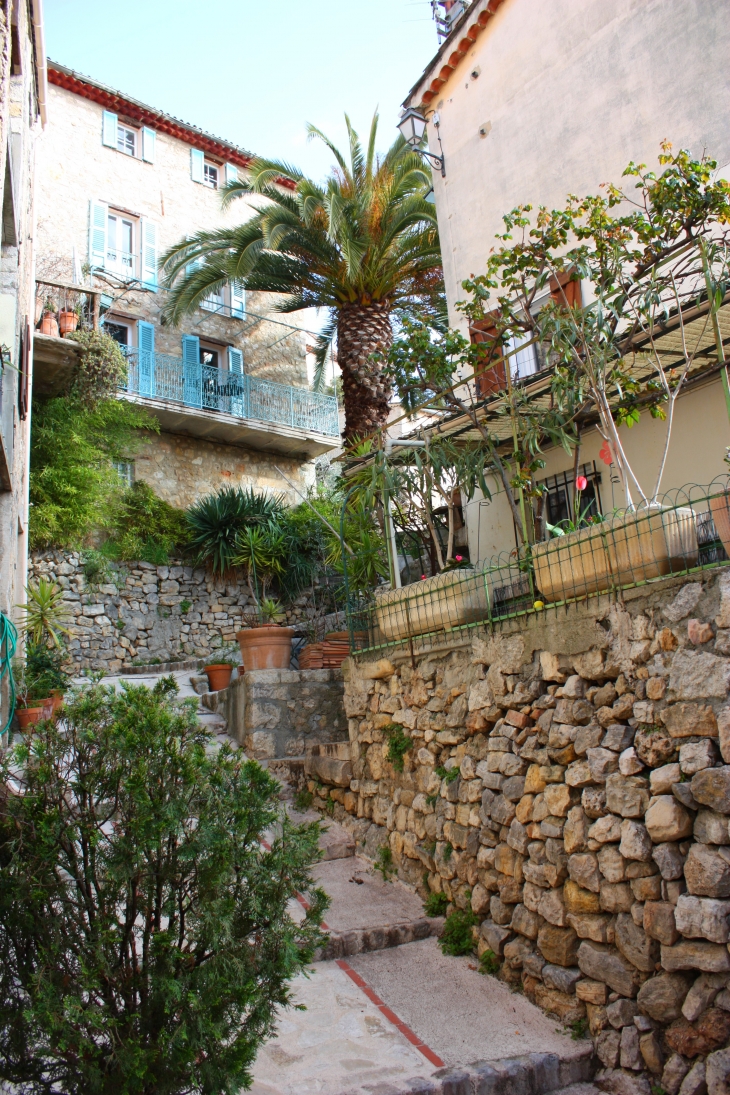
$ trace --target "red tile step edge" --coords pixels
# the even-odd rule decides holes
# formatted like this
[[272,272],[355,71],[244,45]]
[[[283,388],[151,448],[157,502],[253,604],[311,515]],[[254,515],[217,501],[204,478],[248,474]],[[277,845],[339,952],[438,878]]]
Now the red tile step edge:
[[416,1049],[433,1065],[438,1068],[445,1067],[444,1062],[404,1023],[398,1017],[379,997],[363,978],[343,959],[337,959],[336,963],[364,993],[368,998],[380,1011],[389,1022],[393,1024]]

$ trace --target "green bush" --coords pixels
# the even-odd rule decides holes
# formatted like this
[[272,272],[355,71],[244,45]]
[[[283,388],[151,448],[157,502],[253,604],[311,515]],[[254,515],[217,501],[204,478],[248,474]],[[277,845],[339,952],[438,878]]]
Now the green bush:
[[91,409],[68,397],[58,397],[45,402],[33,401],[30,467],[30,544],[33,549],[47,547],[80,548],[93,531],[114,526],[115,510],[120,494],[120,480],[111,462],[127,460],[143,441],[139,431],[159,431],[159,425],[146,411],[130,403],[115,399],[106,400]]
[[426,916],[431,917],[437,917],[444,916],[447,910],[449,904],[449,900],[446,894],[442,892],[431,892],[424,901],[424,911]]
[[390,881],[391,876],[397,873],[393,860],[393,856],[391,848],[387,844],[380,847],[373,868],[381,874],[385,882]]
[[224,574],[233,567],[240,534],[247,529],[259,529],[272,523],[280,516],[284,508],[283,497],[251,489],[227,487],[201,499],[190,507],[187,514],[190,547],[197,564],[210,566],[214,573]]
[[[230,1095],[249,1086],[256,1050],[274,1031],[279,1010],[290,1003],[290,980],[309,963],[322,938],[319,926],[328,900],[312,881],[311,866],[318,858],[319,825],[292,826],[278,802],[279,784],[253,761],[242,760],[227,747],[213,750],[211,733],[198,723],[194,702],[175,702],[175,679],[165,678],[152,690],[128,685],[121,694],[97,684],[70,697],[65,724],[43,722],[2,758],[0,777],[20,790],[0,799],[0,1080],[32,1095],[56,1091],[74,1095]],[[301,923],[291,918],[287,906],[298,892],[307,894],[310,907]],[[268,851],[260,841],[274,828],[279,834]]]
[[66,336],[80,345],[81,351],[72,379],[71,388],[71,395],[80,405],[93,409],[101,402],[115,398],[120,388],[126,385],[128,364],[119,343],[103,330],[90,330],[82,329]]
[[440,947],[445,955],[458,956],[470,954],[474,948],[472,933],[472,928],[478,921],[471,909],[464,910],[456,908],[446,919],[443,932],[439,942]]
[[186,512],[176,508],[157,496],[147,483],[141,480],[136,482],[122,494],[115,511],[113,532],[104,547],[105,554],[120,560],[140,560],[159,566],[166,565],[171,557],[185,553],[188,537]]
[[492,950],[488,949],[481,954],[479,968],[479,972],[486,975],[494,975],[500,970],[500,963],[499,959]]

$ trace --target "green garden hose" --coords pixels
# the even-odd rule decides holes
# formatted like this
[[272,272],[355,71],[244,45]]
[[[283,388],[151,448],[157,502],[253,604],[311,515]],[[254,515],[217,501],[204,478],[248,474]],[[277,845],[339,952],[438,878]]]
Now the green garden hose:
[[0,611],[0,689],[2,686],[2,682],[7,674],[8,680],[9,708],[7,720],[0,731],[0,735],[4,735],[9,728],[15,711],[15,685],[12,670],[12,660],[15,655],[17,646],[17,629],[10,619]]

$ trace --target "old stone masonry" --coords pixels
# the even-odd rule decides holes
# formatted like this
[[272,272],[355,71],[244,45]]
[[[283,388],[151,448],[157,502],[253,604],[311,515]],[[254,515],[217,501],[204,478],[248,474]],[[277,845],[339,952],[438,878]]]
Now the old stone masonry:
[[[587,1024],[599,1063],[598,1082],[608,1092],[727,1095],[730,1072],[730,761],[730,573],[721,570],[703,582],[672,579],[624,594],[526,618],[491,634],[455,633],[412,657],[408,650],[344,664],[351,757],[328,766],[311,786],[322,809],[328,793],[338,818],[370,855],[387,842],[402,878],[423,893],[442,890],[456,907],[473,910],[475,946],[499,969],[499,976],[578,1031]],[[409,735],[402,773],[387,756],[393,734]]]
[[[62,587],[69,614],[69,654],[78,667],[117,673],[122,667],[149,662],[191,658],[206,658],[222,646],[235,644],[235,633],[244,626],[243,612],[253,607],[250,591],[242,579],[220,579],[204,569],[183,565],[157,566],[144,562],[114,564],[106,581],[91,584],[85,576],[83,555],[77,552],[48,551],[34,555],[30,562],[30,582],[43,577]],[[287,623],[294,625],[304,621],[308,613],[308,597],[304,593],[287,612]]]

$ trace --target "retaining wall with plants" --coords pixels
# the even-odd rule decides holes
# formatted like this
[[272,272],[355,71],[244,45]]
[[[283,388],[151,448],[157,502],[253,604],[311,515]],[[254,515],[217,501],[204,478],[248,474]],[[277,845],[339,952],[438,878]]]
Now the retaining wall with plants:
[[730,568],[717,568],[694,579],[671,577],[613,598],[605,596],[511,621],[491,631],[481,628],[442,635],[415,655],[406,650],[345,662],[345,706],[349,721],[350,757],[332,758],[309,788],[352,833],[360,850],[393,866],[421,895],[444,894],[443,904],[467,914],[481,964],[594,1042],[600,1086],[617,1094],[727,1095],[730,1058]]
[[[94,575],[81,552],[48,551],[32,554],[29,565],[29,580],[32,585],[42,576],[63,587],[70,625],[67,645],[75,667],[115,672],[129,665],[194,657],[207,658],[223,645],[235,644],[235,633],[243,627],[243,612],[252,611],[252,600],[245,581],[221,580],[205,570],[183,565],[156,566],[143,562],[113,564],[103,573]],[[286,613],[288,625],[297,627],[307,623],[310,599],[306,591]]]

